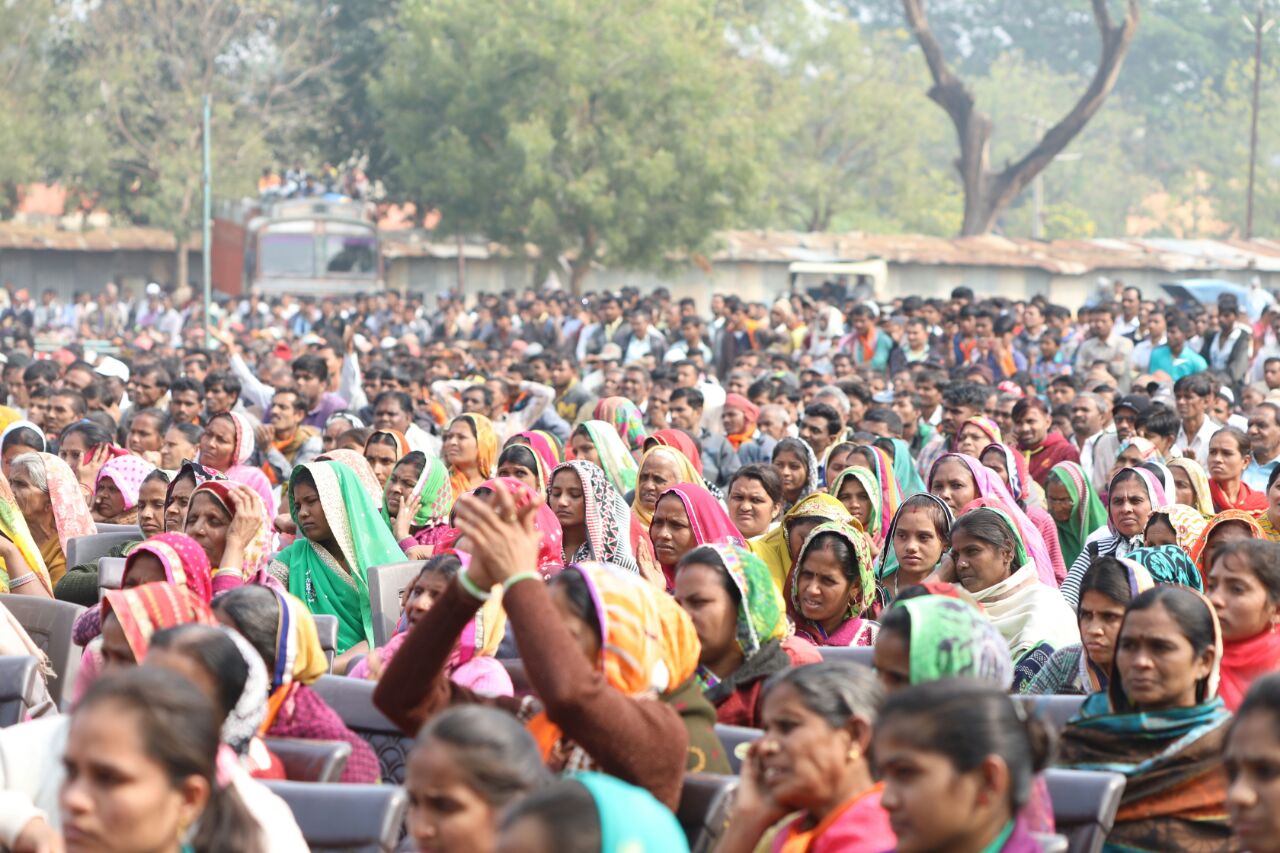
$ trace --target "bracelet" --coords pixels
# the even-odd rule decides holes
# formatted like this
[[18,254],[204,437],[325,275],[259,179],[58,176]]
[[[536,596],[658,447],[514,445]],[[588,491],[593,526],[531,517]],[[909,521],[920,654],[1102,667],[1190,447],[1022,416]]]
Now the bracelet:
[[415,538],[411,536],[409,536],[402,539],[397,543],[401,550],[407,552],[408,549],[419,544]]
[[239,577],[243,577],[243,572],[241,568],[221,568],[213,571],[210,577],[215,578],[221,576],[232,575]]
[[534,580],[541,581],[542,577],[538,573],[531,571],[525,571],[514,574],[503,582],[502,587],[504,593],[508,592],[511,587],[524,580]]
[[22,587],[35,580],[37,576],[34,572],[28,572],[28,574],[19,577],[15,579],[10,579],[9,588],[11,591]]
[[492,593],[482,590],[468,577],[464,569],[458,572],[456,576],[460,584],[469,595],[481,602],[487,602],[491,597]]

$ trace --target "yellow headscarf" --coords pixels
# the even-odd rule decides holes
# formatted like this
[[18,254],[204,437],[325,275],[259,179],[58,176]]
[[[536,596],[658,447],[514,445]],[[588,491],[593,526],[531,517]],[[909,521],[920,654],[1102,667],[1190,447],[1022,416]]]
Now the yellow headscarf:
[[259,733],[265,733],[274,722],[281,708],[298,684],[310,684],[328,672],[328,663],[320,643],[316,624],[312,615],[304,603],[289,593],[274,589],[280,609],[276,643],[276,657],[270,673],[272,691],[268,699],[266,716],[259,728]]
[[[1193,507],[1208,519],[1215,515],[1209,483],[1206,471],[1196,460],[1179,457],[1169,460],[1168,466],[1180,468],[1187,474],[1193,488],[1195,503]],[[1171,501],[1176,501],[1176,495],[1167,495]]]
[[[454,420],[466,419],[472,426],[477,442],[477,467],[481,482],[490,479],[493,475],[498,455],[498,442],[496,432],[490,419],[483,415],[475,413],[463,413]],[[471,490],[473,486],[462,471],[451,471],[451,481],[454,495],[461,495]]]
[[[676,449],[665,445],[651,447],[642,457],[639,470],[643,470],[644,462],[652,456],[660,456],[671,460],[677,467],[677,478],[676,483],[691,483],[706,487],[704,479],[698,474],[691,461],[683,453]],[[632,505],[632,510],[646,529],[652,522],[653,511],[642,507],[640,499],[640,491],[638,483]]]
[[787,535],[788,524],[802,517],[814,517],[836,522],[853,523],[852,516],[840,501],[830,494],[815,492],[799,500],[784,516],[781,522],[771,531],[748,541],[748,548],[765,562],[780,593],[786,598],[786,583],[792,564]]

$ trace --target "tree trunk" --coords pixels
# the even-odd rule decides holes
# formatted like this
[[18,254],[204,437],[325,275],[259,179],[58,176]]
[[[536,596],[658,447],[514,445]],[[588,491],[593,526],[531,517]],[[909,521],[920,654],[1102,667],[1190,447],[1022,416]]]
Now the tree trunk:
[[188,289],[189,281],[189,252],[185,241],[182,237],[175,235],[177,244],[176,255],[176,289]]
[[589,273],[597,251],[597,241],[595,229],[589,227],[584,234],[577,256],[570,265],[571,272],[570,285],[571,291],[575,298],[580,298],[582,294],[582,284]]
[[993,128],[990,118],[976,108],[975,100],[967,85],[950,69],[941,46],[929,26],[926,0],[902,0],[905,15],[923,53],[934,83],[927,95],[949,114],[958,137],[960,154],[956,164],[965,194],[962,237],[990,233],[1002,211],[1080,133],[1105,102],[1115,84],[1139,22],[1139,0],[1126,0],[1124,21],[1113,26],[1107,0],[1090,0],[1102,45],[1098,66],[1086,90],[1063,118],[1048,129],[1028,154],[994,174],[989,167],[989,145]]

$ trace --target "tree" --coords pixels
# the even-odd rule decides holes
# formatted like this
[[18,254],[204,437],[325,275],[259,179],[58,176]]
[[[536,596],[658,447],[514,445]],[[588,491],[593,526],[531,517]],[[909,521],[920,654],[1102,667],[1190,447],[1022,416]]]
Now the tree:
[[566,263],[576,290],[594,264],[660,267],[673,252],[698,249],[750,202],[757,182],[759,144],[750,77],[726,41],[714,0],[552,0],[535,4],[516,0],[403,0],[398,39],[392,43],[375,96],[384,116],[388,144],[400,163],[397,174],[407,195],[442,212],[441,230],[453,234],[483,233],[521,253],[530,243],[540,251],[543,264]]
[[961,235],[989,233],[1000,213],[1084,128],[1102,106],[1115,85],[1126,54],[1136,32],[1139,16],[1139,0],[1125,0],[1125,13],[1121,23],[1113,23],[1107,0],[1091,0],[1093,16],[1101,42],[1101,55],[1089,85],[1068,112],[1047,130],[1031,150],[996,173],[992,171],[988,157],[993,125],[989,117],[978,109],[971,89],[950,67],[941,44],[930,27],[925,0],[903,0],[903,10],[922,51],[934,83],[928,94],[950,117],[958,137],[960,152],[957,165],[966,197]]
[[137,222],[164,228],[177,240],[177,285],[188,285],[186,240],[199,225],[202,195],[202,103],[204,95],[212,96],[213,171],[217,193],[227,198],[252,194],[256,172],[270,161],[270,143],[291,135],[317,105],[301,98],[302,89],[325,70],[327,60],[309,61],[307,50],[326,20],[308,4],[279,0],[111,0],[67,20],[71,28],[66,49],[80,106],[104,138],[104,150],[85,163],[85,185],[99,193],[103,204]]
[[18,201],[19,185],[41,178],[42,164],[40,155],[47,147],[45,141],[47,124],[43,119],[41,89],[43,81],[41,57],[47,46],[51,30],[52,0],[32,0],[18,3],[0,3],[0,33],[5,33],[5,47],[0,52],[0,140],[0,215],[10,216]]

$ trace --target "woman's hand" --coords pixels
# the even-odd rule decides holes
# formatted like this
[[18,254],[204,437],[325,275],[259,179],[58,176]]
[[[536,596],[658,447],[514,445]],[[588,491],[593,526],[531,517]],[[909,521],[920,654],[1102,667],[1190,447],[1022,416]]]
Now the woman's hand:
[[39,577],[32,578],[15,589],[13,582],[33,574],[34,570],[28,563],[15,543],[7,537],[0,535],[0,559],[3,559],[10,584],[10,593],[50,598],[53,596]]
[[513,496],[505,484],[497,483],[490,503],[471,495],[464,495],[455,506],[455,527],[471,542],[472,567],[467,571],[473,582],[480,586],[482,576],[492,584],[498,584],[517,574],[536,571],[536,557],[542,534],[534,526],[535,512],[544,500],[538,495],[525,507],[517,508]]
[[104,444],[98,446],[90,453],[83,457],[77,473],[80,484],[88,489],[89,493],[88,501],[91,505],[98,475],[105,463],[112,458],[109,445]]
[[763,772],[760,761],[764,740],[757,740],[746,747],[747,755],[742,764],[738,785],[735,791],[731,818],[725,832],[716,848],[716,853],[752,853],[768,829],[782,819],[788,813],[777,804],[763,783]]
[[412,523],[417,511],[410,499],[406,496],[401,498],[401,503],[393,522],[393,532],[397,541],[401,541],[410,536]]
[[264,509],[261,498],[253,489],[241,484],[232,487],[228,492],[233,516],[226,535],[226,550],[234,548],[241,550],[250,543],[258,530],[263,524]]
[[431,545],[423,545],[419,544],[411,547],[405,552],[406,556],[409,560],[426,560],[435,555],[435,547]]

